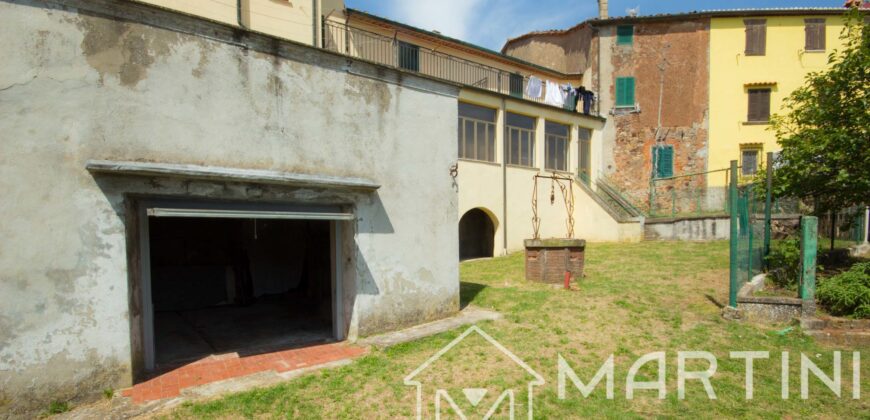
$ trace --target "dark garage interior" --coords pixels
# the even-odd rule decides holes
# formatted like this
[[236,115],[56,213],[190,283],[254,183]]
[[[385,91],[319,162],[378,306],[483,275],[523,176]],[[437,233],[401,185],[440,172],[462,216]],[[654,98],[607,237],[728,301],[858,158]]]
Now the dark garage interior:
[[332,309],[330,221],[199,218],[150,218],[149,222],[151,265],[151,291],[154,310],[154,331],[157,368],[168,367],[214,354],[236,352],[247,355],[291,348],[333,340]]

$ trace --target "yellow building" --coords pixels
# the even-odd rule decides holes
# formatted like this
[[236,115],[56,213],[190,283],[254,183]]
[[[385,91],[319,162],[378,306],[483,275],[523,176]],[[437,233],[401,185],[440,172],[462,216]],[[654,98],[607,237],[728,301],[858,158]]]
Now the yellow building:
[[320,46],[322,17],[344,7],[343,0],[316,0],[304,1],[256,0],[136,0],[138,1],[202,17],[219,22],[243,27],[252,31],[260,32],[313,46]]
[[[769,122],[769,117],[782,111],[784,101],[794,90],[803,85],[807,74],[826,69],[830,52],[841,47],[839,36],[844,26],[843,9],[820,9],[811,11],[803,10],[800,15],[787,10],[747,12],[739,16],[712,17],[710,28],[710,130],[708,156],[708,170],[727,169],[731,160],[739,160],[741,177],[753,174],[762,166],[766,152],[777,152],[779,148]],[[724,186],[725,177],[709,176],[708,182],[711,187]]]

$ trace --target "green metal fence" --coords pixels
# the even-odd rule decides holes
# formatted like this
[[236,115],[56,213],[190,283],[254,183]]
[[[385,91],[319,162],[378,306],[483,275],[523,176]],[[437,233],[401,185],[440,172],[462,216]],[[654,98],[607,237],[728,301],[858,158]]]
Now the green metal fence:
[[762,273],[765,267],[765,259],[770,252],[771,230],[771,218],[775,205],[770,194],[772,178],[770,172],[772,168],[768,165],[766,185],[758,185],[753,183],[738,185],[737,161],[732,161],[728,191],[728,207],[730,214],[730,286],[729,305],[736,308],[738,290],[755,276]]
[[741,284],[751,280],[754,276],[763,273],[764,263],[767,252],[765,248],[766,238],[765,234],[769,221],[766,217],[766,198],[762,189],[753,184],[736,187],[736,202],[732,219],[737,219],[737,235],[731,242],[736,242],[737,250],[737,261],[738,279]]
[[848,208],[838,211],[833,214],[829,213],[821,217],[819,221],[819,231],[821,236],[828,240],[832,238],[842,241],[860,243],[864,241],[866,229],[866,206],[853,206]]
[[[671,177],[651,179],[646,199],[648,206],[648,213],[650,217],[669,217],[701,215],[728,214],[727,195],[731,169],[726,169],[677,175]],[[723,185],[719,180],[725,180]]]

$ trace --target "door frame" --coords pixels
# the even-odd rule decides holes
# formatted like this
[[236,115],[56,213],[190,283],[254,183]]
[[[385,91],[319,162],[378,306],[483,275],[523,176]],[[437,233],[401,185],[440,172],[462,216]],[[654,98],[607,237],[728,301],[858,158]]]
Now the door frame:
[[[343,211],[351,206],[339,205],[319,205],[288,203],[267,203],[199,200],[187,198],[140,198],[135,200],[132,212],[136,215],[135,231],[138,236],[134,242],[138,249],[138,257],[132,261],[138,261],[138,281],[134,280],[134,286],[138,282],[140,302],[129,302],[133,308],[138,303],[141,310],[141,323],[138,327],[141,338],[141,349],[142,369],[146,374],[156,370],[156,346],[154,330],[154,311],[152,297],[149,217],[225,218],[303,220],[315,220],[328,221],[330,226],[331,294],[333,339],[343,342],[346,338],[343,302],[344,298],[342,260],[342,246],[344,242],[344,224],[355,219],[354,213]],[[136,338],[131,337],[131,348],[136,345],[132,342]],[[131,293],[131,299],[135,299],[136,293]],[[133,347],[134,359],[137,352]]]

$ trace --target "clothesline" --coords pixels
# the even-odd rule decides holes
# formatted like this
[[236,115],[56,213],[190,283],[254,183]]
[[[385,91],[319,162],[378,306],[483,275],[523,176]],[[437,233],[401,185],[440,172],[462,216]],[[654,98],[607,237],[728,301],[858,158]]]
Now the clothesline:
[[589,114],[595,99],[594,93],[587,90],[582,86],[575,89],[570,83],[561,85],[556,82],[548,80],[543,80],[534,76],[530,76],[525,90],[525,94],[533,99],[540,99],[543,94],[545,104],[566,108],[570,110],[576,110],[580,100],[583,100],[583,114]]

